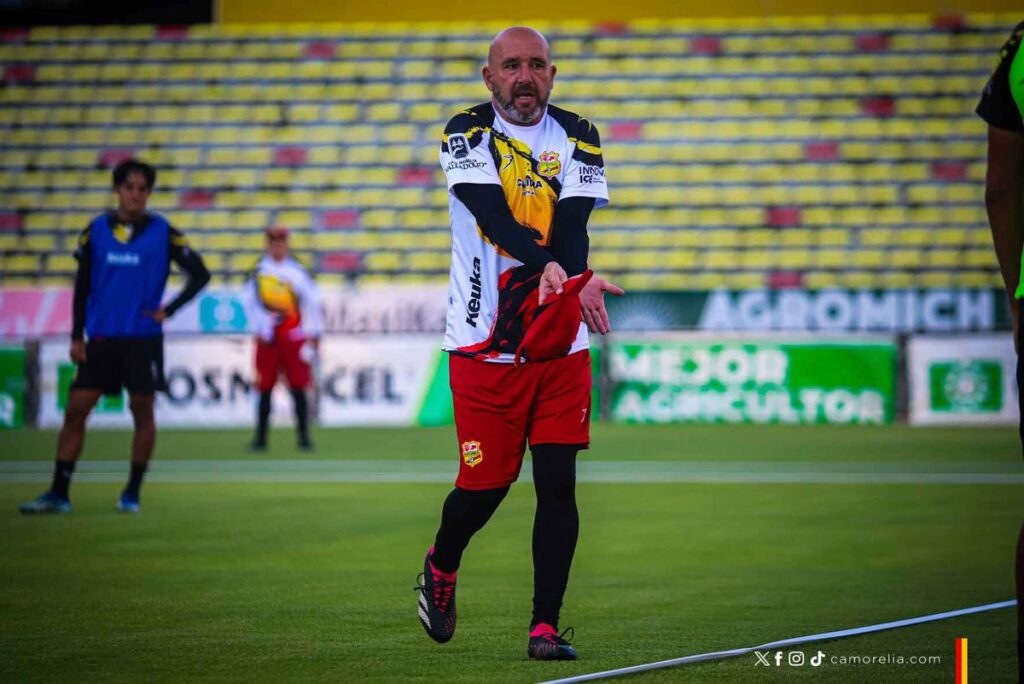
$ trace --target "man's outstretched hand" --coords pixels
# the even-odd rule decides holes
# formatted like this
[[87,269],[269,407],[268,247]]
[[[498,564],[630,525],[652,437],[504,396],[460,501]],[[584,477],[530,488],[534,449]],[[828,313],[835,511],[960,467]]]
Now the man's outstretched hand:
[[607,292],[616,296],[621,296],[625,294],[623,289],[595,275],[590,280],[580,291],[580,299],[583,318],[591,333],[608,334],[611,330],[610,323],[604,301],[604,293]]

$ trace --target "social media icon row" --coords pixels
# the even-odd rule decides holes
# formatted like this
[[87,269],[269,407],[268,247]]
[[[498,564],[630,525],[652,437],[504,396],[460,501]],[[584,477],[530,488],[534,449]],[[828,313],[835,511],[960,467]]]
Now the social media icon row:
[[[807,661],[804,652],[800,651],[792,651],[785,653],[782,651],[777,651],[773,654],[769,651],[755,651],[755,655],[757,659],[755,666],[778,667],[782,665],[784,658],[789,666],[796,667],[804,666]],[[819,651],[815,655],[811,657],[810,661],[811,667],[818,667],[822,665],[826,653]]]

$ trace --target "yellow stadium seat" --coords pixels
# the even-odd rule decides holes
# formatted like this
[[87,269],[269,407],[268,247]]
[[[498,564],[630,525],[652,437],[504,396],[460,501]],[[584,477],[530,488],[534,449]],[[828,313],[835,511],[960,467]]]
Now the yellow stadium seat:
[[898,271],[880,273],[878,281],[880,286],[887,288],[906,288],[913,287],[916,283],[913,273]]
[[56,247],[56,241],[53,235],[45,234],[35,234],[24,236],[21,241],[21,248],[24,249],[42,253],[53,251]]
[[820,249],[815,252],[815,257],[814,261],[817,268],[828,269],[839,269],[849,265],[849,254],[846,250],[838,249]]
[[957,246],[967,243],[968,236],[968,232],[960,228],[946,228],[933,231],[933,244],[947,246]]
[[955,276],[955,272],[947,270],[940,270],[936,271],[929,271],[920,273],[917,279],[920,286],[927,288],[942,288],[953,287],[957,285]]
[[402,254],[398,252],[392,252],[376,251],[366,255],[364,262],[367,269],[371,271],[394,271],[399,270],[402,266]]
[[964,252],[962,256],[962,264],[966,266],[977,268],[989,268],[994,269],[998,266],[995,254],[994,249],[971,249]]
[[966,243],[973,245],[984,245],[993,248],[992,236],[988,228],[978,228],[974,229],[968,229],[966,235],[967,238]]
[[7,255],[3,261],[4,270],[13,273],[27,274],[37,272],[40,267],[40,260],[38,255]]
[[[1001,287],[1003,283],[994,280],[993,274],[987,273],[980,271],[959,271],[952,274],[954,284],[959,287],[976,288]],[[1001,277],[997,275],[996,278]]]
[[924,261],[929,267],[955,268],[961,266],[963,260],[960,251],[955,249],[947,249],[935,248],[927,251]]
[[837,284],[842,287],[854,289],[861,289],[874,288],[876,283],[877,276],[873,273],[866,271],[845,271],[837,274]]
[[781,268],[792,269],[800,269],[809,267],[813,262],[812,254],[807,249],[786,249],[778,251],[778,263]]
[[406,267],[412,270],[421,271],[447,271],[450,264],[450,257],[448,253],[440,252],[413,252],[409,256],[406,262]]

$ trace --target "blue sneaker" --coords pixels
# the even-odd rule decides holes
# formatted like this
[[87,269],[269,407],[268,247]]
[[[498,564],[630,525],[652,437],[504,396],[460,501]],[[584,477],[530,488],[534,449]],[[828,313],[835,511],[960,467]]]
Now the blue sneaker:
[[128,493],[127,491],[123,491],[117,504],[117,509],[119,512],[136,514],[140,513],[140,504],[138,494],[133,495]]
[[71,512],[71,505],[69,499],[58,497],[48,490],[33,501],[21,504],[18,508],[22,514],[35,514],[58,513],[62,514]]

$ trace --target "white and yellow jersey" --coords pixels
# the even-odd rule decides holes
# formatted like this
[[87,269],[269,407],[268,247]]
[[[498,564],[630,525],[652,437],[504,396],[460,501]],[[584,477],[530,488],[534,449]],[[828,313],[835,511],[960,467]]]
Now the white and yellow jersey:
[[[552,222],[557,201],[571,197],[594,197],[596,208],[609,203],[598,131],[587,119],[549,104],[541,121],[532,126],[512,125],[500,117],[489,102],[458,113],[447,125],[441,142],[440,163],[447,177],[452,236],[452,252],[447,319],[443,349],[499,362],[512,362],[523,333],[516,314],[527,295],[537,288],[536,273],[487,240],[470,211],[451,190],[457,184],[493,184],[501,187],[515,221],[531,230],[538,245],[547,247],[551,240]],[[588,348],[587,327],[582,323],[570,354]]]
[[244,288],[243,296],[251,331],[265,341],[272,341],[279,327],[290,330],[300,328],[305,337],[318,338],[322,335],[323,323],[321,298],[315,282],[307,270],[293,258],[289,256],[278,262],[264,254]]

